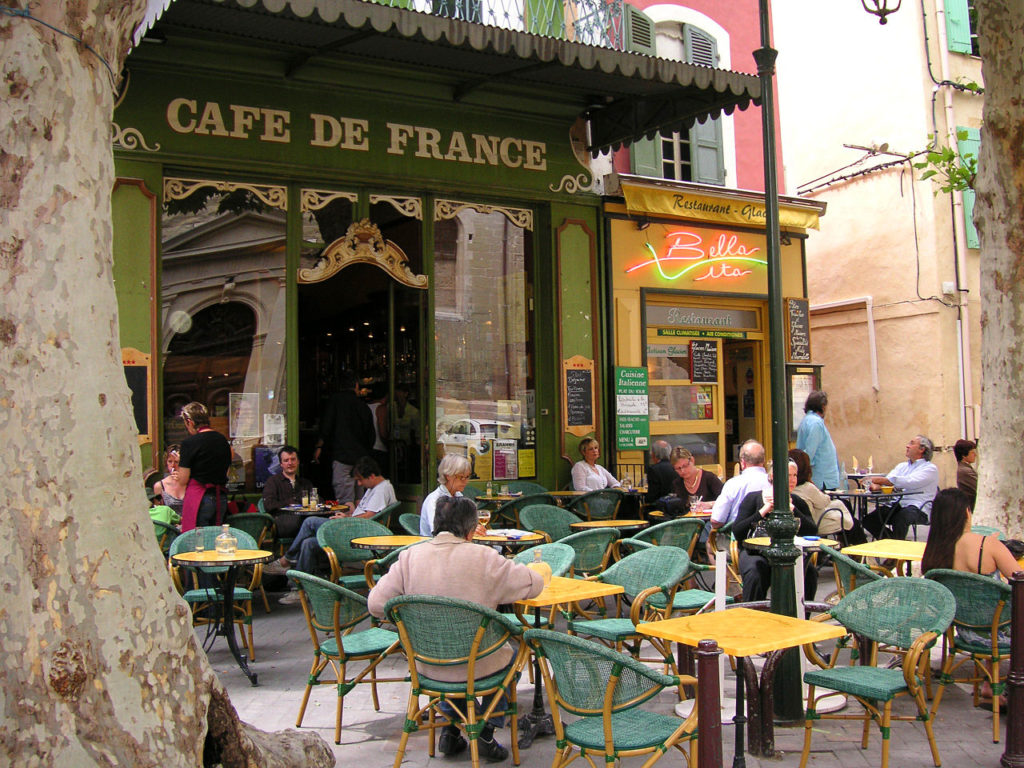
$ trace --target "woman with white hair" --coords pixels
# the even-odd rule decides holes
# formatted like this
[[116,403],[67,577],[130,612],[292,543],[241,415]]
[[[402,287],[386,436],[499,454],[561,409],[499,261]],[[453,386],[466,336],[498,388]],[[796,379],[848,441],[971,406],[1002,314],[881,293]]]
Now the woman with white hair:
[[460,497],[471,476],[471,465],[468,458],[455,454],[446,454],[441,460],[438,466],[438,487],[425,498],[421,508],[420,517],[420,534],[428,537],[433,536],[434,516],[438,500],[445,497]]

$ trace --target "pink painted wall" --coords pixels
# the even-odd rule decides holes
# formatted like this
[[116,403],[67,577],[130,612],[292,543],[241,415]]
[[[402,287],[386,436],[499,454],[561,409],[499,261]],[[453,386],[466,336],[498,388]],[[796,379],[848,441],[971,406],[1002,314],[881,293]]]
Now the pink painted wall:
[[[697,11],[712,19],[726,30],[730,36],[732,70],[756,75],[756,65],[751,53],[761,45],[758,17],[758,0],[734,0],[724,3],[719,0],[688,0],[677,4]],[[736,142],[736,178],[727,179],[727,187],[764,191],[761,114],[760,107],[750,106],[746,110],[733,112]],[[775,115],[779,193],[785,192],[777,86]],[[619,151],[614,159],[615,170],[628,174],[630,167],[627,151]],[[629,0],[631,4],[642,10],[651,5],[664,4],[664,0]]]

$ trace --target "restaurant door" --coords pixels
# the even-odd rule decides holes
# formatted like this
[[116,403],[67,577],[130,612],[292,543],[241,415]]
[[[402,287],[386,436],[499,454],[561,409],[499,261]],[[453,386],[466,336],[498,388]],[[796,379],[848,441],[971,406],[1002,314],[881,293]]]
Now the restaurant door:
[[762,343],[758,341],[741,341],[725,340],[724,344],[725,434],[725,454],[729,462],[735,463],[738,459],[739,448],[747,439],[756,439],[762,443],[767,439],[761,429],[763,408],[761,395],[763,363],[761,352]]
[[[386,477],[391,479],[401,500],[421,497],[427,456],[423,448],[422,404],[424,400],[423,353],[420,329],[425,325],[427,277],[411,272],[405,251],[367,219],[351,224],[344,236],[322,249],[311,267],[298,270],[299,414],[304,443],[314,445],[328,400],[337,390],[342,372],[349,371],[359,377],[361,393],[374,410],[384,409],[384,415],[376,420],[381,432],[375,455]],[[311,470],[322,474],[313,481],[330,491],[329,463]]]

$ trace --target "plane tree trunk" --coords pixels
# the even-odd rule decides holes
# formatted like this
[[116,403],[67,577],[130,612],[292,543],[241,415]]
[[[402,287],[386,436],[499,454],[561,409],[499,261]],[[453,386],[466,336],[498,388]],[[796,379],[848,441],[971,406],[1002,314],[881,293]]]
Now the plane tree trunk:
[[996,525],[1019,539],[1024,531],[1022,508],[1024,473],[1021,450],[1024,433],[1024,85],[1024,3],[1019,0],[976,0],[985,92],[985,98],[974,216],[981,240],[982,388],[981,442],[979,448],[979,488],[976,520]]
[[241,723],[192,632],[189,611],[173,590],[147,515],[135,428],[130,417],[129,395],[120,364],[115,293],[113,288],[110,197],[113,179],[110,126],[115,89],[132,30],[142,17],[146,0],[6,0],[0,8],[0,312],[0,496],[4,530],[0,542],[0,764],[24,766],[195,766],[220,762],[226,766],[333,766],[331,750],[316,734],[293,731],[268,735]]

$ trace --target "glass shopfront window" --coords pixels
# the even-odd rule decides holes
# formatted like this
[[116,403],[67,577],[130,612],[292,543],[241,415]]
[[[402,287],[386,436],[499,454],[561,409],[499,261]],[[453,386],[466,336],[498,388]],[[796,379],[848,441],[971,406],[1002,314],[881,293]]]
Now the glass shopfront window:
[[187,436],[179,417],[181,407],[194,400],[205,404],[210,411],[212,427],[230,439],[234,453],[228,481],[235,490],[254,491],[263,484],[274,447],[284,443],[286,394],[285,365],[285,243],[286,219],[284,187],[206,180],[167,178],[164,185],[161,261],[162,275],[161,314],[164,445],[182,441]]
[[533,235],[533,211],[442,200],[435,202],[434,239],[436,433],[440,452],[456,452],[471,458],[475,478],[501,480],[535,476],[536,417],[534,407],[534,359],[530,305],[532,293]]

